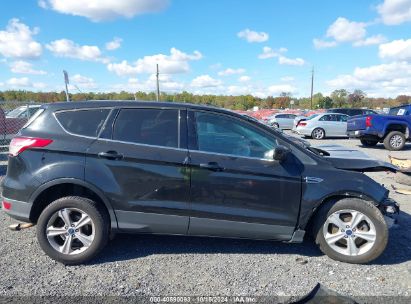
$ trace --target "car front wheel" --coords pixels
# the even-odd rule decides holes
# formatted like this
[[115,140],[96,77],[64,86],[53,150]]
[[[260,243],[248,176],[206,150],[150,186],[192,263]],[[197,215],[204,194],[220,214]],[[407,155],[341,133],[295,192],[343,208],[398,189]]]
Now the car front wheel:
[[44,209],[39,218],[37,225],[37,236],[39,244],[45,253],[53,259],[67,265],[79,264],[84,263],[95,257],[100,250],[104,247],[108,240],[109,236],[108,221],[106,213],[93,201],[89,199],[81,197],[64,197],[53,202]]
[[330,202],[321,207],[317,214],[313,232],[315,240],[321,251],[331,258],[338,261],[357,264],[358,263],[367,263],[379,257],[385,249],[388,239],[388,228],[383,216],[377,207],[371,202],[353,198],[348,198],[335,202]]

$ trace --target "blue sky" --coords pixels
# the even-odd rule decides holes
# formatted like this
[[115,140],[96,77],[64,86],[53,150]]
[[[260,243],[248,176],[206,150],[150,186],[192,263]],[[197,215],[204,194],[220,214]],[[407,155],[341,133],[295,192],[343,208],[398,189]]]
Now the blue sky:
[[253,0],[103,0],[35,0],[29,1],[3,0],[1,4],[0,27],[0,90],[13,89],[24,89],[38,91],[60,91],[64,88],[62,70],[69,71],[72,92],[80,91],[152,91],[155,86],[154,68],[157,62],[160,67],[162,91],[171,93],[185,90],[196,93],[227,94],[231,95],[250,94],[262,97],[288,92],[297,97],[309,95],[311,68],[315,69],[315,92],[329,93],[335,89],[344,88],[349,90],[362,89],[370,96],[394,97],[400,94],[411,94],[411,0],[341,1]]

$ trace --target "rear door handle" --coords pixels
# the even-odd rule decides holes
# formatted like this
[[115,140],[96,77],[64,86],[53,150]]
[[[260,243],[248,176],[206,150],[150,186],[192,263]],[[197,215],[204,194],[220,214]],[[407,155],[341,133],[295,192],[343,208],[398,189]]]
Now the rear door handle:
[[216,162],[210,162],[208,163],[202,163],[198,166],[201,168],[213,171],[222,171],[225,169],[223,168]]
[[100,158],[104,158],[113,160],[122,159],[123,157],[123,155],[118,153],[115,151],[109,151],[105,152],[102,152],[98,153],[98,155]]

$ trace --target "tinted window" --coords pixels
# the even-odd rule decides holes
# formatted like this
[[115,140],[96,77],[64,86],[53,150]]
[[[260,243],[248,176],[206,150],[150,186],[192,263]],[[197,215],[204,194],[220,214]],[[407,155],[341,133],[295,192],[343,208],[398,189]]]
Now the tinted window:
[[348,118],[348,116],[344,115],[336,115],[337,121],[342,122],[347,122]]
[[108,109],[91,109],[89,110],[81,110],[60,112],[56,113],[56,117],[64,128],[66,130],[71,133],[85,136],[96,137],[106,118],[110,110]]
[[279,114],[274,117],[276,118],[288,118],[288,115],[286,114]]
[[168,109],[123,109],[120,112],[114,126],[113,135],[114,140],[151,145],[170,147],[176,148],[179,146],[178,139],[178,110]]
[[361,115],[363,114],[363,110],[359,109],[351,109],[349,112],[349,114],[350,116]]
[[198,149],[202,151],[249,157],[273,159],[269,152],[277,146],[277,141],[264,132],[253,126],[239,120],[223,115],[212,114],[203,112],[195,112]]
[[325,115],[318,120],[322,121],[331,121],[332,119],[332,115]]

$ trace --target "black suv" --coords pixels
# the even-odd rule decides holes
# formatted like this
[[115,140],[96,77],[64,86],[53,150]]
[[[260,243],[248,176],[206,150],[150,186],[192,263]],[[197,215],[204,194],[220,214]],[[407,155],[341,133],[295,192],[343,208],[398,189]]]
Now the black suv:
[[49,104],[42,107],[23,128],[10,145],[7,175],[3,181],[3,210],[15,219],[37,224],[37,235],[40,246],[51,258],[66,264],[82,263],[92,258],[102,249],[113,234],[123,232],[246,238],[301,242],[307,230],[323,252],[334,259],[352,263],[361,263],[373,260],[383,252],[387,244],[388,230],[384,216],[398,211],[398,205],[388,198],[388,190],[358,171],[385,169],[392,170],[389,164],[378,162],[332,157],[333,153],[296,143],[275,130],[246,117],[226,110],[189,104],[111,101],[94,101]]
[[349,116],[365,115],[374,114],[378,114],[376,111],[368,109],[350,108],[334,108],[332,109],[328,109],[327,112],[330,113],[336,113],[345,114]]

